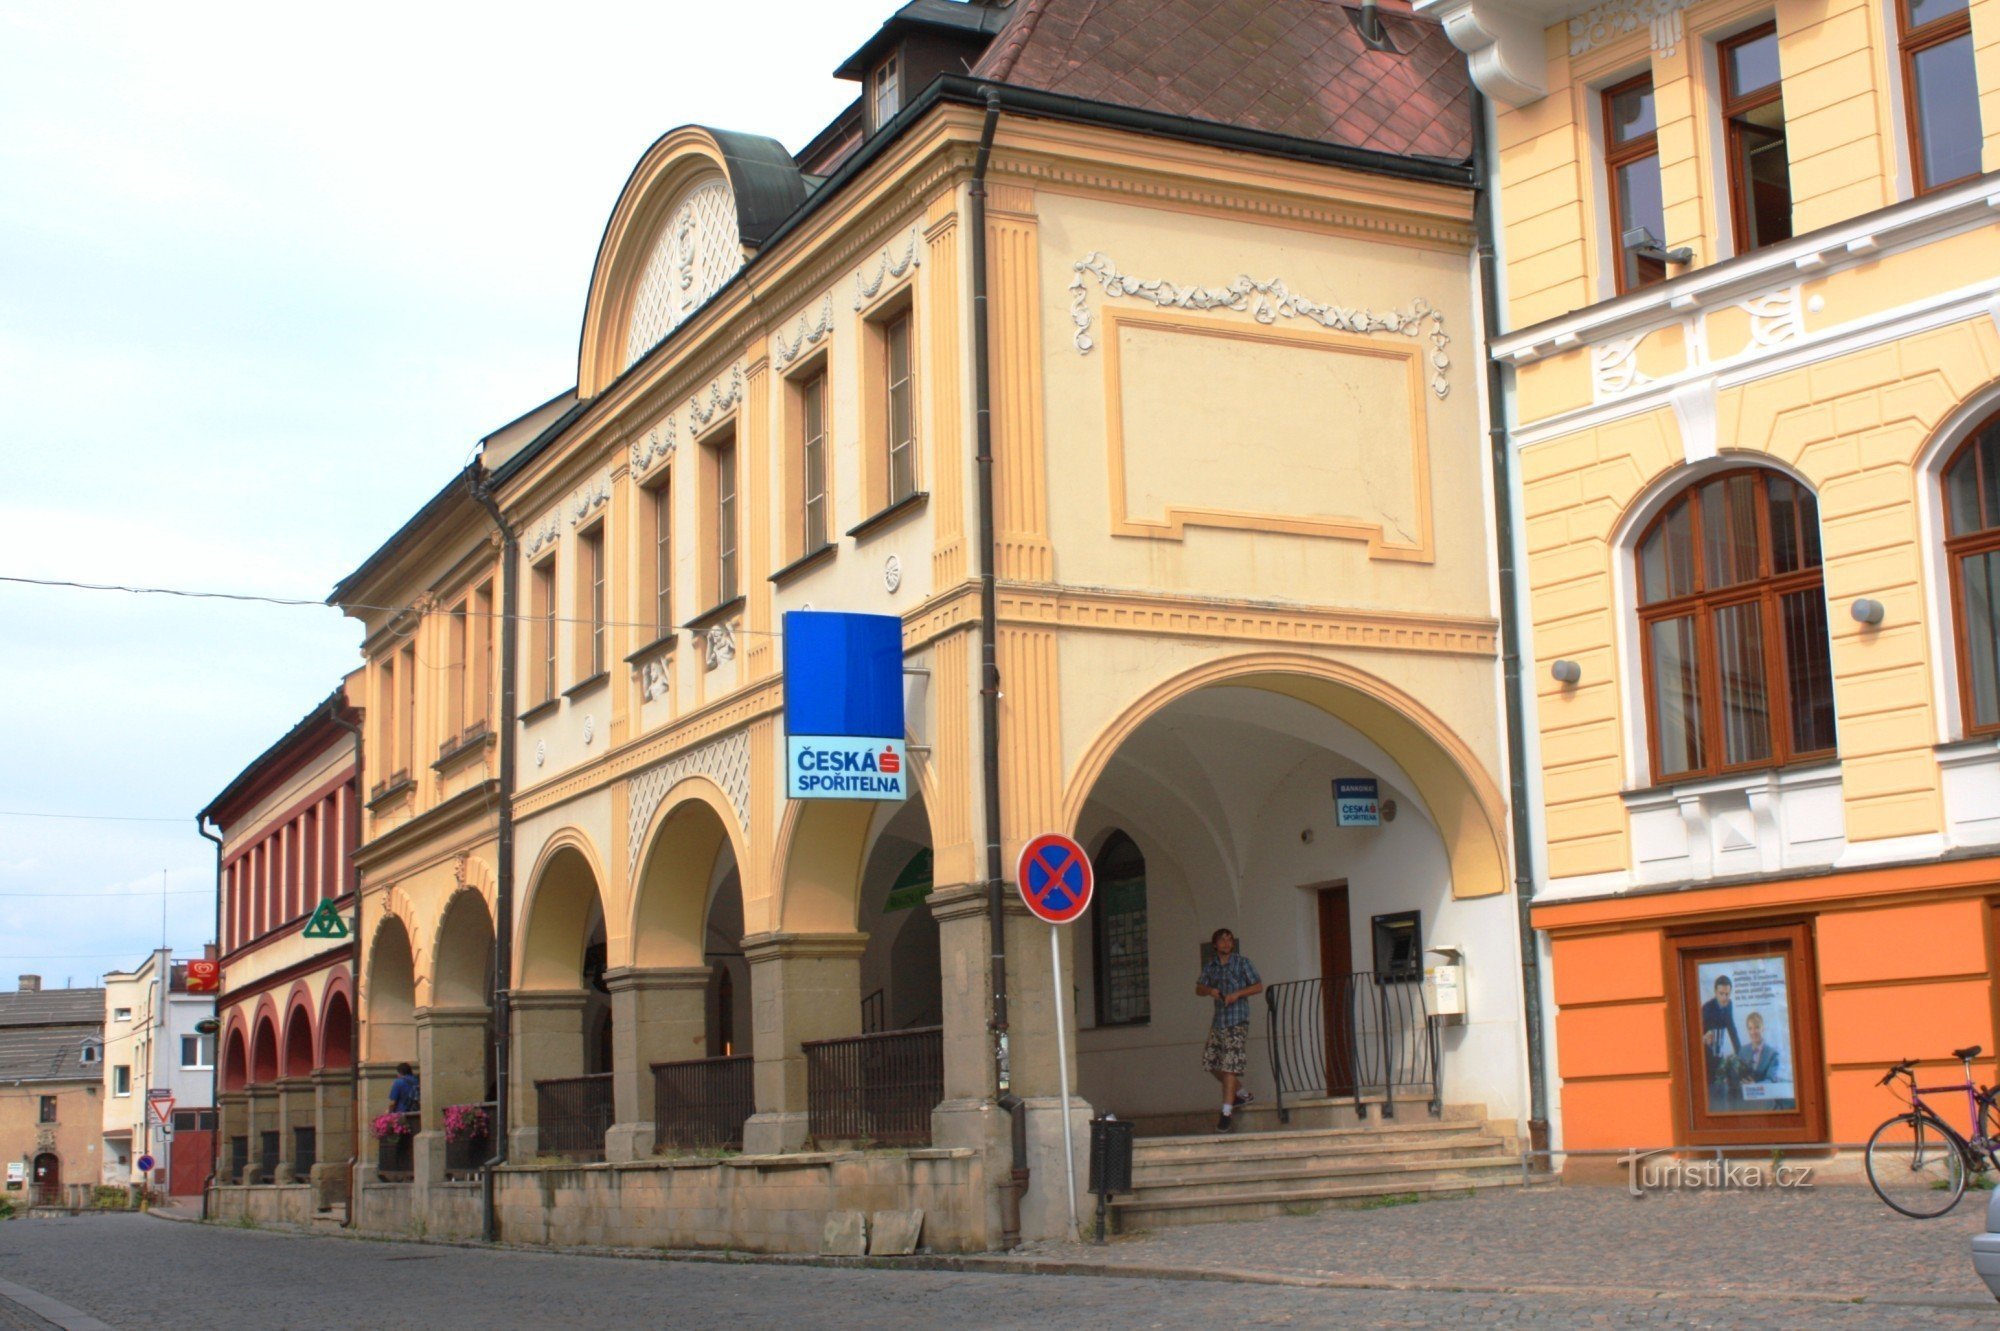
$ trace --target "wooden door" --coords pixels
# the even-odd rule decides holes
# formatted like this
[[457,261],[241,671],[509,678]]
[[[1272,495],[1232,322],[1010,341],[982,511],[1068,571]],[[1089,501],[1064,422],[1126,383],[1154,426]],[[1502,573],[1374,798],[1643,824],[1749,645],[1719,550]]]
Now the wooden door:
[[62,1171],[60,1157],[52,1153],[45,1153],[35,1156],[32,1167],[34,1203],[39,1206],[52,1206],[62,1204]]
[[1320,953],[1321,999],[1327,1094],[1331,1096],[1351,1095],[1355,1088],[1355,1055],[1351,1009],[1352,947],[1348,888],[1344,882],[1320,887],[1317,892]]
[[[214,1162],[214,1134],[211,1129],[176,1128],[170,1157],[168,1193],[173,1196],[199,1196]],[[187,1118],[199,1121],[195,1114],[190,1113]]]

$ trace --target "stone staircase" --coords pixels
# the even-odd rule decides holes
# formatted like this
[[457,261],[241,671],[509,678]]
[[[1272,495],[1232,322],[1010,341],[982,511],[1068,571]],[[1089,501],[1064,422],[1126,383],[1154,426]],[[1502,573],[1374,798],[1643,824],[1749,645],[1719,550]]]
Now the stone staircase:
[[1192,1132],[1179,1115],[1140,1119],[1135,1147],[1133,1194],[1113,1198],[1110,1209],[1117,1232],[1203,1222],[1248,1219],[1307,1212],[1326,1205],[1520,1185],[1523,1181],[1517,1143],[1510,1127],[1490,1124],[1482,1107],[1448,1107],[1435,1118],[1423,1102],[1396,1102],[1394,1117],[1384,1117],[1379,1099],[1358,1119],[1351,1100],[1293,1103],[1290,1125],[1279,1125],[1275,1110],[1261,1105],[1240,1109],[1235,1132],[1215,1134],[1212,1115],[1200,1120],[1206,1131]]

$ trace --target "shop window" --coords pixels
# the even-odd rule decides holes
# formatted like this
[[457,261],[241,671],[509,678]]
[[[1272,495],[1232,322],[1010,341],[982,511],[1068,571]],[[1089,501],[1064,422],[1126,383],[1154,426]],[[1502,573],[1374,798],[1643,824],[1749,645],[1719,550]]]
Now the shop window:
[[535,703],[547,702],[555,696],[556,613],[557,609],[555,563],[553,557],[533,566],[530,578],[530,613],[532,632],[530,642],[530,696]]
[[1144,1024],[1150,1021],[1150,954],[1146,868],[1143,855],[1127,833],[1115,831],[1095,857],[1094,966],[1098,1026]]
[[1420,912],[1413,910],[1373,916],[1372,923],[1373,967],[1378,980],[1401,981],[1421,980],[1423,973],[1423,950]]
[[1809,926],[1794,923],[1674,937],[1671,942],[1681,1033],[1678,1079],[1679,1110],[1690,1144],[1822,1141],[1825,1130],[1820,1086],[1820,1040]]
[[1609,187],[1612,242],[1617,255],[1617,290],[1622,294],[1666,279],[1664,212],[1653,88],[1650,75],[1643,75],[1605,90],[1601,95],[1604,120],[1605,169]]
[[1743,255],[1792,237],[1792,202],[1776,26],[1767,23],[1720,45],[1719,62],[1722,77],[1725,141],[1736,252]]
[[1649,526],[1636,547],[1640,642],[1652,777],[1656,783],[1833,757],[1836,745],[1834,704],[1816,501],[1811,491],[1775,471],[1751,469],[1724,473],[1685,488]]
[[1898,16],[1905,103],[1915,187],[1919,193],[1958,183],[1980,173],[1983,139],[1968,0],[1898,0]]
[[1954,454],[1944,471],[1947,548],[1964,732],[1969,735],[2000,732],[2000,414],[1989,418]]

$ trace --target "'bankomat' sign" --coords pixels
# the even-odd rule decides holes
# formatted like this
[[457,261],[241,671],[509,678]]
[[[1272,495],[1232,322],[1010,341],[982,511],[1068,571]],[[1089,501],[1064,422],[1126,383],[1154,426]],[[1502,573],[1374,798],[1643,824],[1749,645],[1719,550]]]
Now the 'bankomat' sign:
[[788,797],[901,800],[907,797],[902,640],[902,624],[896,616],[789,610],[783,618]]

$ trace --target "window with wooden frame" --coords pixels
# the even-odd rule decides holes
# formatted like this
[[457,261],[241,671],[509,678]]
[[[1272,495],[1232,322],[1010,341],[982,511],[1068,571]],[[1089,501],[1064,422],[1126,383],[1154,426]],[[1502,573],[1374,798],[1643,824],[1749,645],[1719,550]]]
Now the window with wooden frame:
[[1665,280],[1665,259],[1641,254],[1638,246],[1626,244],[1626,237],[1642,229],[1661,245],[1667,244],[1653,85],[1649,73],[1606,88],[1601,95],[1604,120],[1605,169],[1609,196],[1612,247],[1616,256],[1617,291],[1622,294]]
[[1915,190],[1920,193],[1958,183],[1981,173],[1983,140],[1978,85],[1976,76],[1969,0],[1898,0],[1897,8],[1905,106]]
[[1964,735],[1970,736],[2000,732],[2000,414],[1989,418],[1956,451],[1943,472],[1946,543]]
[[554,699],[556,682],[557,596],[555,560],[551,557],[533,566],[530,577],[529,611],[531,632],[529,636],[529,695],[535,705]]
[[656,639],[668,638],[676,632],[673,617],[673,490],[670,475],[663,477],[649,488],[641,492],[646,523],[645,538],[646,549],[641,553],[650,577],[647,594],[650,604],[646,607]]
[[1652,777],[1660,783],[1834,757],[1836,726],[1816,498],[1810,490],[1781,474],[1762,468],[1727,472],[1686,487],[1650,524],[1637,545],[1638,626]]
[[490,719],[495,634],[497,630],[492,583],[486,582],[475,588],[468,601],[467,623],[470,651],[463,723],[467,731],[486,730]]
[[1768,22],[1718,45],[1718,62],[1721,73],[1725,143],[1736,253],[1746,254],[1792,237],[1792,200],[1776,24]]
[[581,608],[581,623],[575,641],[575,674],[579,684],[595,678],[607,671],[608,645],[605,546],[605,524],[601,521],[578,532],[577,540],[575,604]]
[[702,559],[704,590],[711,596],[710,611],[732,602],[740,595],[737,452],[734,431],[724,430],[702,443],[703,536]]
[[900,108],[899,57],[892,53],[872,70],[869,78],[870,94],[870,130],[879,130],[891,120]]
[[465,727],[465,712],[471,627],[468,617],[468,603],[461,602],[451,610],[448,619],[447,663],[445,689],[446,693],[446,733],[440,748],[445,751],[454,746]]
[[407,644],[399,652],[397,674],[396,773],[399,777],[409,775],[414,766],[418,682],[415,644]]
[[1097,1026],[1148,1024],[1150,1017],[1150,946],[1146,866],[1143,854],[1126,832],[1114,830],[1093,861],[1096,895],[1093,925],[1093,952]]
[[786,547],[787,563],[811,557],[830,545],[830,487],[827,418],[827,375],[823,358],[814,367],[789,382],[791,454],[787,461],[788,518]]
[[1810,925],[1798,921],[1671,936],[1668,941],[1669,969],[1680,1032],[1671,1063],[1679,1085],[1674,1112],[1686,1143],[1701,1144],[1821,1141],[1826,1131],[1818,995]]

